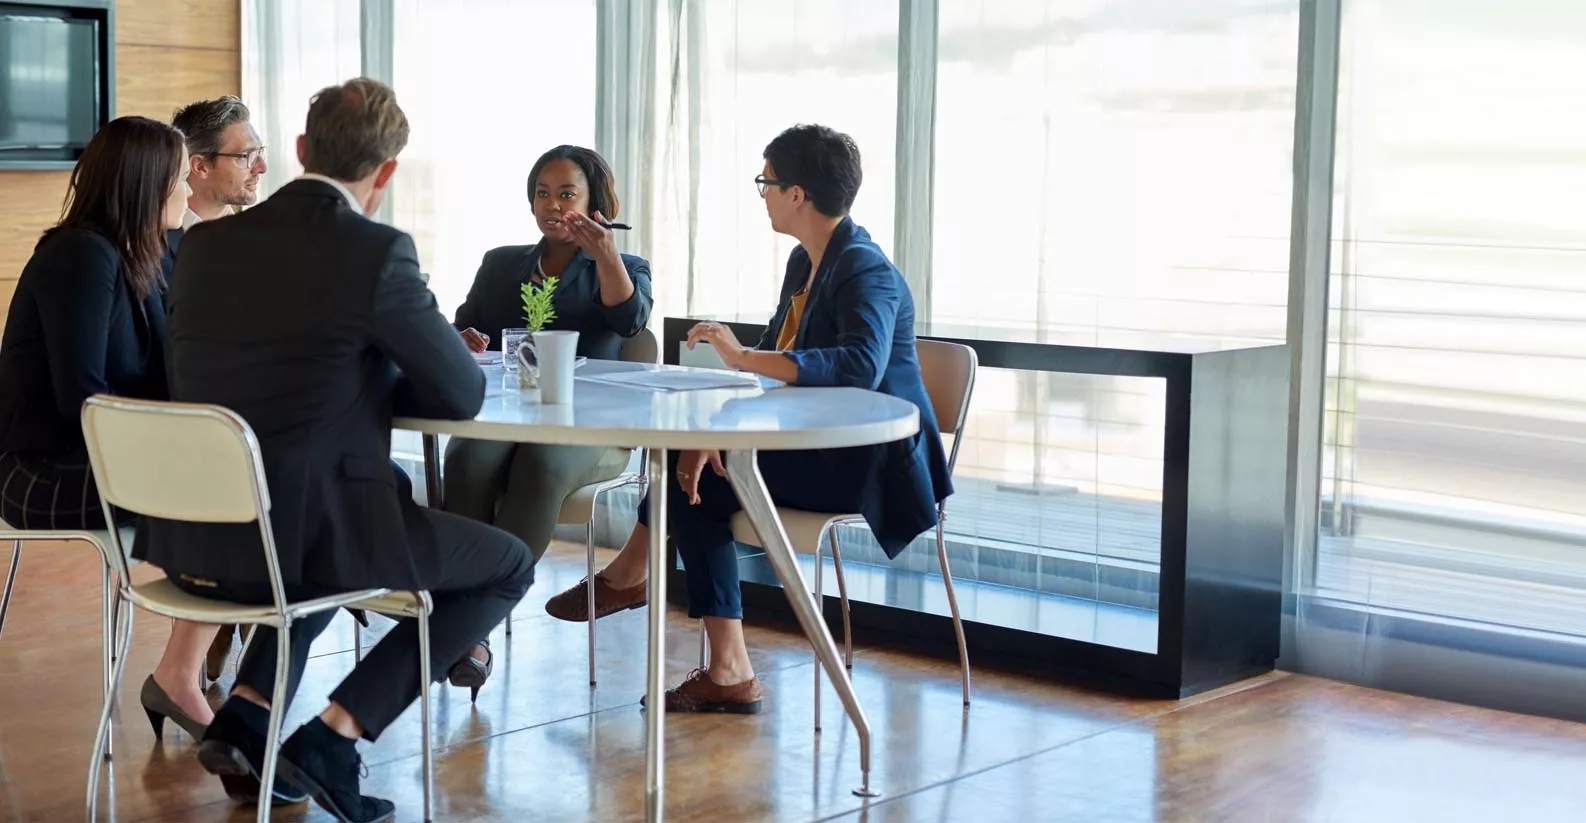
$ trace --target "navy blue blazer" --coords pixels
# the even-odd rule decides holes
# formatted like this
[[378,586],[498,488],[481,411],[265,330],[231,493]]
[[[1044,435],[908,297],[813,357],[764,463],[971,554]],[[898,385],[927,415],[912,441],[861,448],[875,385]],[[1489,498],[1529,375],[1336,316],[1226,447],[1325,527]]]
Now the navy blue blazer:
[[[888,394],[914,403],[920,411],[920,431],[911,438],[891,443],[824,451],[828,459],[843,476],[866,478],[854,510],[863,515],[883,550],[892,558],[921,533],[937,525],[937,505],[952,493],[952,484],[934,411],[923,381],[916,349],[914,305],[905,280],[864,229],[846,217],[832,235],[807,297],[792,349],[785,353],[799,368],[795,385],[856,387]],[[801,245],[790,256],[778,308],[756,348],[773,351],[794,295],[806,284],[811,259]]]
[[96,392],[151,399],[165,399],[165,311],[162,292],[158,289],[139,302],[123,270],[121,255],[107,233],[90,226],[65,226],[45,232],[20,275],[0,343],[0,451],[18,451],[62,457],[85,454],[80,418],[81,403]]
[[[579,331],[577,354],[597,359],[617,360],[624,340],[636,335],[647,326],[652,305],[650,264],[639,256],[624,254],[620,257],[636,289],[629,299],[612,307],[600,302],[599,277],[594,260],[580,250],[563,271],[551,299],[556,316],[546,329]],[[539,258],[539,244],[527,246],[503,246],[486,253],[464,303],[456,310],[454,326],[460,331],[471,327],[491,338],[493,347],[499,351],[502,329],[523,327],[525,320],[522,306],[521,287],[530,280]]]

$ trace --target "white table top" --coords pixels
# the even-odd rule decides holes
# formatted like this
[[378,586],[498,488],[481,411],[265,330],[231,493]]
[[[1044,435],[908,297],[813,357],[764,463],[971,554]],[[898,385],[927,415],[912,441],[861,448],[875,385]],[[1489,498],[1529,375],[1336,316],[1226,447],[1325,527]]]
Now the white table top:
[[[857,388],[752,387],[664,392],[576,379],[573,404],[541,405],[538,391],[516,389],[516,375],[505,375],[500,365],[484,366],[488,387],[484,407],[473,421],[455,421],[397,418],[394,428],[494,441],[639,448],[805,450],[878,444],[910,437],[919,429],[918,409],[906,400]],[[679,367],[591,360],[578,370],[580,375],[637,370],[675,370]]]

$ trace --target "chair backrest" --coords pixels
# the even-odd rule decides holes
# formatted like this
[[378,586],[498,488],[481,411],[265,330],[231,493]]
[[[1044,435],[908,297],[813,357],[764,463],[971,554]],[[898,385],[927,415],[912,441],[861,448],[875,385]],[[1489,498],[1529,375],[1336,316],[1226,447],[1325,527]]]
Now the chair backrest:
[[618,355],[621,361],[654,364],[660,363],[660,353],[657,338],[648,328],[642,328],[638,334],[625,340]]
[[954,468],[973,390],[978,366],[978,357],[974,349],[960,344],[931,340],[917,340],[917,353],[926,390],[936,415],[938,427],[944,436],[952,436],[952,444],[949,456],[949,472]]
[[142,515],[179,521],[213,523],[250,523],[266,515],[270,505],[257,443],[249,425],[233,412],[216,406],[134,400],[98,395],[84,403],[82,425],[100,498],[120,509]]
[[[91,466],[108,523],[117,509],[149,517],[195,523],[258,523],[273,586],[279,598],[279,567],[268,514],[270,507],[267,484],[257,439],[246,422],[231,410],[211,405],[148,401],[98,395],[87,399],[80,415]],[[117,550],[112,555],[123,553],[118,536],[111,532]],[[125,567],[115,569],[125,579]]]

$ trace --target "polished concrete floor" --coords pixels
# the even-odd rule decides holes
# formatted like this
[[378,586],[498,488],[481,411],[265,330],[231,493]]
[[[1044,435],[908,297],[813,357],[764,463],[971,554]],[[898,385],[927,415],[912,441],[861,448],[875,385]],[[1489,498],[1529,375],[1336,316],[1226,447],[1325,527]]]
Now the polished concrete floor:
[[[854,677],[876,730],[875,781],[883,796],[867,803],[849,793],[858,783],[858,745],[830,689],[822,702],[824,733],[812,732],[812,664],[806,647],[793,635],[751,629],[755,660],[769,688],[768,712],[756,717],[672,717],[668,724],[668,821],[1085,821],[1089,823],[1152,821],[1438,821],[1586,821],[1586,727],[1378,692],[1306,677],[1275,675],[1185,702],[1131,700],[984,671],[978,673],[974,706],[962,710],[954,665],[865,648],[856,655]],[[582,576],[582,551],[560,546],[544,564],[540,581],[516,613],[510,642],[497,630],[497,672],[472,709],[464,692],[443,687],[436,699],[437,821],[630,821],[643,815],[643,611],[625,613],[601,623],[598,689],[585,683],[585,630],[544,616],[544,598]],[[28,550],[0,648],[0,822],[82,820],[87,760],[98,707],[97,562],[88,549],[69,547]],[[251,821],[252,809],[234,807],[194,760],[192,742],[175,732],[157,747],[137,705],[137,686],[159,653],[167,627],[145,614],[139,622],[118,724],[112,782],[116,821]],[[400,821],[420,819],[418,712],[410,710],[367,755],[369,791],[396,799]],[[352,664],[352,621],[341,617],[318,645],[288,729],[319,708],[326,692]],[[670,636],[671,680],[683,676],[698,653],[693,625],[677,615]],[[279,809],[278,820],[329,821],[316,807]]]

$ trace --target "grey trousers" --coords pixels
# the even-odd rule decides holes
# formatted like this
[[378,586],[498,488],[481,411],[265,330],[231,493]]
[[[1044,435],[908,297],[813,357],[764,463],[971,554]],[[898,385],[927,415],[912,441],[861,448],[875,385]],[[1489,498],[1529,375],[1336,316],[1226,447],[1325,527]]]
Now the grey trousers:
[[598,447],[505,443],[452,438],[445,450],[443,476],[444,509],[450,512],[499,527],[524,541],[537,561],[548,549],[564,499],[581,486],[616,478],[628,466],[631,450]]

